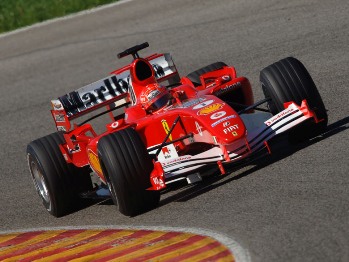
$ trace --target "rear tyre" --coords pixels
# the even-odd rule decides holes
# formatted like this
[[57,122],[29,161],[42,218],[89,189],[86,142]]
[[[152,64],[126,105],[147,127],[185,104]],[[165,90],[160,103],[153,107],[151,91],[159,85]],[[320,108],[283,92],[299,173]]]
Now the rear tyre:
[[311,120],[304,123],[296,127],[290,131],[289,136],[291,142],[299,142],[317,135],[324,131],[328,122],[328,116],[324,104],[315,84],[307,70],[301,62],[295,58],[291,57],[288,57],[277,62],[263,69],[260,73],[260,79],[265,97],[272,100],[268,102],[268,106],[273,116],[284,109],[283,103],[292,101],[299,105],[301,105],[302,100],[306,99],[310,108],[315,112],[318,119],[323,119],[320,123],[316,124]]
[[101,138],[98,143],[98,151],[102,169],[114,202],[118,207],[119,211],[126,216],[133,216],[154,208],[158,205],[160,198],[160,191],[145,190],[151,186],[150,179],[150,174],[153,169],[153,164],[144,144],[136,131],[131,128],[127,128],[114,133],[110,134]]
[[59,145],[65,143],[62,133],[54,133],[47,136],[43,137],[31,142],[27,147],[27,159],[31,175],[36,189],[43,202],[43,204],[49,213],[56,217],[60,217],[76,210],[79,206],[80,202],[79,193],[92,189],[92,186],[89,167],[78,168],[73,165],[66,162],[59,148]]
[[187,77],[191,80],[194,85],[195,86],[199,86],[201,85],[200,76],[206,73],[220,69],[227,65],[223,62],[217,62],[213,63],[188,74]]

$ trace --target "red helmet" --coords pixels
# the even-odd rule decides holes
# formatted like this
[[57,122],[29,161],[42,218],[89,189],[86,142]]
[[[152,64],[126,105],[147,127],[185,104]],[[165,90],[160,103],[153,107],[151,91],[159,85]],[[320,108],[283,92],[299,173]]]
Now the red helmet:
[[144,109],[148,112],[153,112],[158,110],[168,104],[170,97],[169,91],[165,88],[167,87],[162,86],[157,83],[151,83],[153,84],[148,84],[143,90],[140,96],[140,101]]

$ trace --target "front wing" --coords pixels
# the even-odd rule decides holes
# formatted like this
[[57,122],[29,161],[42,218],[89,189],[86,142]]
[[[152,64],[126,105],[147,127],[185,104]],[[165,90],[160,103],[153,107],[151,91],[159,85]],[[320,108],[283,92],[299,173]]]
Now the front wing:
[[[160,190],[166,187],[166,185],[182,179],[187,179],[189,183],[188,174],[206,165],[216,164],[222,173],[225,174],[225,172],[223,164],[231,163],[239,161],[248,157],[264,148],[271,152],[267,142],[275,136],[291,129],[292,128],[309,119],[313,119],[316,123],[320,121],[316,116],[314,112],[310,110],[306,100],[303,100],[301,106],[299,106],[293,102],[285,103],[285,109],[279,113],[273,116],[268,114],[270,118],[264,119],[257,127],[255,125],[249,128],[246,122],[247,135],[244,139],[237,141],[229,145],[219,145],[197,155],[187,155],[181,156],[168,160],[155,162],[155,167],[151,175],[151,180],[152,186],[149,190]],[[253,119],[255,114],[246,114],[243,118],[244,122]]]

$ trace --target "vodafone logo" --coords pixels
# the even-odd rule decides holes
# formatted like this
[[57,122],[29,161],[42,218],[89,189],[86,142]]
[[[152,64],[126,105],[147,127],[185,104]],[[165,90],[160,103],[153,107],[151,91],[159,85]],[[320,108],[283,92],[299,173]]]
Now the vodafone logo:
[[232,79],[231,78],[229,75],[226,75],[222,76],[222,78],[224,81],[228,81]]
[[210,118],[213,119],[218,119],[226,115],[226,112],[224,111],[218,111],[220,112],[213,113]]
[[118,122],[113,122],[111,125],[111,127],[115,129],[116,128],[120,125],[119,124]]

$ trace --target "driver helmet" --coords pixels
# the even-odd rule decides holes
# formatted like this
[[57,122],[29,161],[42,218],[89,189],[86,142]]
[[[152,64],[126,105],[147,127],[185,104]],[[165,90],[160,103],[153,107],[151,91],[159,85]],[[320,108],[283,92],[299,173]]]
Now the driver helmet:
[[152,83],[152,84],[147,85],[142,92],[140,96],[140,100],[143,107],[146,111],[151,113],[160,109],[166,105],[167,105],[170,99],[170,94],[166,87],[160,85],[160,84],[156,83]]

